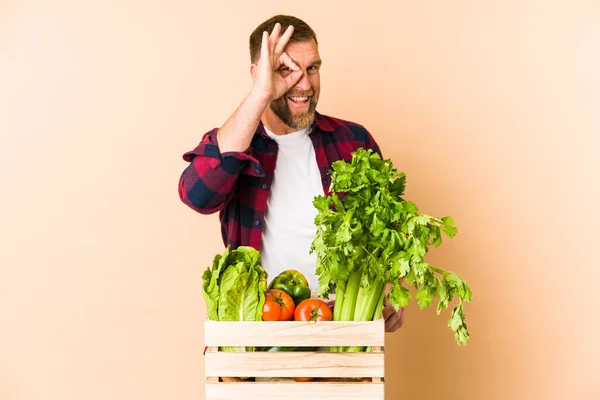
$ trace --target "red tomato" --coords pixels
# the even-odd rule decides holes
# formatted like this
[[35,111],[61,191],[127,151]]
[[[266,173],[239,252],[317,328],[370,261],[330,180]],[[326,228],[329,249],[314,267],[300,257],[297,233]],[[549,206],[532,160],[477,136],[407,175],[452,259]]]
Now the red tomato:
[[314,378],[312,377],[293,377],[292,379],[296,382],[310,382],[314,380]]
[[297,321],[332,321],[332,314],[331,310],[325,302],[319,299],[312,298],[302,301],[296,308],[294,314],[294,319]]
[[292,297],[283,291],[276,289],[271,289],[266,292],[265,297],[265,302],[263,306],[263,310],[262,321],[290,321],[294,314],[295,309]]

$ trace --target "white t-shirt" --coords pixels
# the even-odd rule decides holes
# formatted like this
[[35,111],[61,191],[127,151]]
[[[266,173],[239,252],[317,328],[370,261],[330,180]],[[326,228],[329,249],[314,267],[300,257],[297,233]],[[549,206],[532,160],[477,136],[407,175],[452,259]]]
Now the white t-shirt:
[[269,282],[284,270],[295,269],[302,273],[307,279],[312,293],[316,293],[318,285],[316,273],[316,254],[310,254],[310,246],[316,235],[316,228],[314,221],[317,211],[313,204],[314,197],[324,194],[319,170],[313,145],[307,129],[284,135],[278,135],[266,130],[267,135],[277,142],[278,148],[276,166],[265,213],[264,226],[262,237],[261,252],[262,267],[268,272]]

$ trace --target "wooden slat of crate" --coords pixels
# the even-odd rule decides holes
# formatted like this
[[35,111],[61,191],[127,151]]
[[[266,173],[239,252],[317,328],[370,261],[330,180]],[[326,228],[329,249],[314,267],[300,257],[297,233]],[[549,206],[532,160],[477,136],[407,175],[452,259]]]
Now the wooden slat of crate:
[[305,400],[309,399],[314,400],[384,400],[384,383],[326,383],[322,382],[296,383],[261,383],[253,382],[251,383],[223,383],[206,385],[206,400],[230,400],[237,399],[254,400],[258,399],[263,400]]
[[308,352],[217,352],[205,354],[206,376],[222,376],[233,377],[238,376],[261,377],[384,377],[384,353],[368,353],[364,352],[348,353]]
[[331,321],[307,322],[298,321],[254,322],[239,322],[205,321],[205,346],[355,346],[384,346],[384,323],[382,319],[378,321],[357,322]]

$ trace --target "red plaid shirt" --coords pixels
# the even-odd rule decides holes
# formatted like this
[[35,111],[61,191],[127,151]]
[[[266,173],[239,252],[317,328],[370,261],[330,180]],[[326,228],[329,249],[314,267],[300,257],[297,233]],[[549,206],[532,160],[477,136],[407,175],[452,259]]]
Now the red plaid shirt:
[[[241,245],[250,246],[260,251],[264,218],[270,189],[274,174],[278,150],[276,142],[267,136],[261,121],[258,126],[248,150],[244,152],[230,152],[220,153],[217,143],[217,128],[206,133],[197,147],[183,155],[183,159],[190,163],[181,175],[179,183],[179,195],[182,201],[194,210],[203,214],[211,214],[219,211],[222,235],[225,246],[230,245],[235,248]],[[330,194],[329,189],[331,178],[329,174],[332,163],[341,159],[350,161],[352,152],[361,147],[373,150],[381,154],[379,147],[369,132],[361,125],[316,113],[310,135],[313,144],[325,194]]]

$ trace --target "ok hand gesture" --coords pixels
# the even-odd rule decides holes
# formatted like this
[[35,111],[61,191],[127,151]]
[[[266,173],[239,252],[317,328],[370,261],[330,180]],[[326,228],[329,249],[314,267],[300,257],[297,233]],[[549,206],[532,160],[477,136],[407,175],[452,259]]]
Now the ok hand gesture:
[[[265,31],[262,36],[261,51],[260,58],[257,65],[253,90],[265,101],[269,102],[282,96],[298,82],[304,72],[295,64],[284,50],[289,40],[293,33],[293,26],[289,26],[284,33],[280,37],[281,26],[278,22],[270,35]],[[279,70],[287,67],[292,71],[288,74],[280,74]]]

